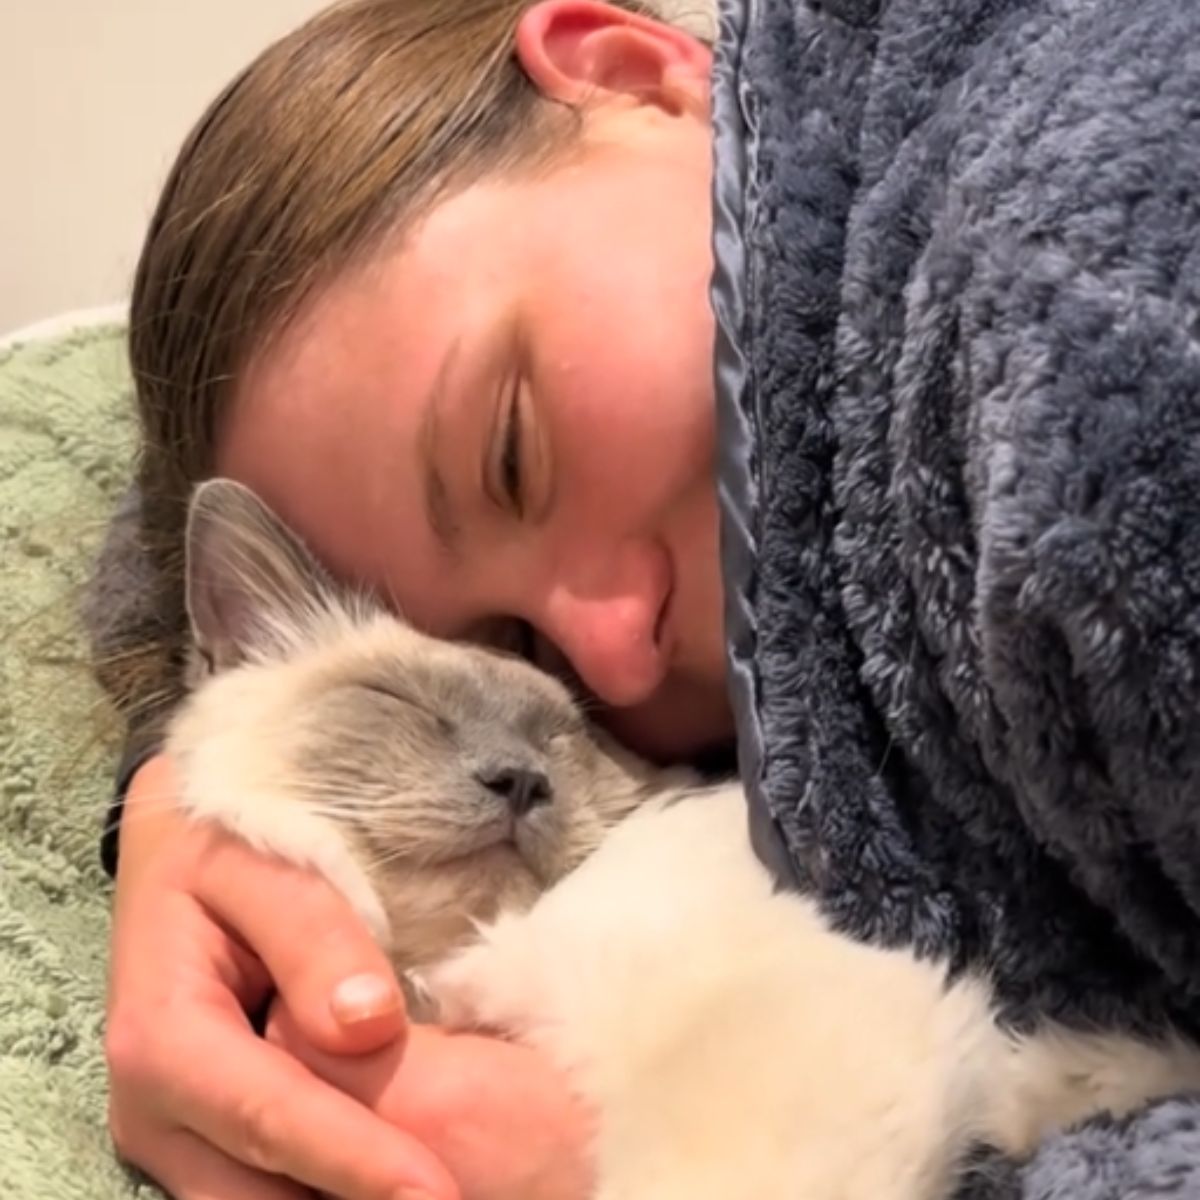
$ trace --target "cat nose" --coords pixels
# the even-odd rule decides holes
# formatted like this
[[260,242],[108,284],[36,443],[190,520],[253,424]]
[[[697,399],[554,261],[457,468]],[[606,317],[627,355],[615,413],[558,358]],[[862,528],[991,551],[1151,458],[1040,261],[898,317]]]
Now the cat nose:
[[515,817],[523,817],[536,807],[548,803],[552,795],[549,779],[540,771],[522,768],[502,768],[481,771],[476,774],[477,781],[505,802]]

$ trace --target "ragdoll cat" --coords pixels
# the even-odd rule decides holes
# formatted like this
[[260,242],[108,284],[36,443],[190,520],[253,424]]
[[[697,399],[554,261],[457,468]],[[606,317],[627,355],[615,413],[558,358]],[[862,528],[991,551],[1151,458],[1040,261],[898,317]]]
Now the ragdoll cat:
[[245,488],[215,480],[196,491],[188,531],[188,600],[199,664],[194,692],[171,727],[168,749],[179,765],[184,806],[263,849],[320,871],[349,898],[402,971],[414,971],[439,1020],[453,1027],[486,1028],[541,1048],[562,1067],[598,1116],[595,1164],[598,1200],[936,1200],[950,1191],[968,1150],[978,1142],[1022,1155],[1050,1132],[1100,1110],[1126,1111],[1155,1096],[1200,1086],[1200,1051],[1172,1036],[1153,1043],[1051,1027],[1019,1040],[997,1027],[983,978],[948,980],[943,966],[836,936],[809,899],[777,892],[749,845],[744,798],[736,785],[703,788],[688,772],[659,772],[622,751],[587,723],[563,686],[514,656],[427,639],[375,605],[335,588],[292,534]]

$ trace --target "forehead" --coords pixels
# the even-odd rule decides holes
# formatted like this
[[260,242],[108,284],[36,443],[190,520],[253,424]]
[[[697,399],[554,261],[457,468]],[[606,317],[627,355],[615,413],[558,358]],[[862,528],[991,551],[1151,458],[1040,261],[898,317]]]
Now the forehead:
[[[426,522],[420,456],[422,419],[451,347],[487,322],[498,298],[485,285],[491,273],[472,247],[480,212],[456,215],[431,217],[404,243],[322,289],[240,381],[219,447],[218,470],[254,488],[308,544],[335,575],[392,597],[415,624],[436,633],[449,633],[444,593],[449,564]],[[464,253],[475,265],[468,281],[460,268]],[[446,254],[447,239],[455,233],[458,254]]]

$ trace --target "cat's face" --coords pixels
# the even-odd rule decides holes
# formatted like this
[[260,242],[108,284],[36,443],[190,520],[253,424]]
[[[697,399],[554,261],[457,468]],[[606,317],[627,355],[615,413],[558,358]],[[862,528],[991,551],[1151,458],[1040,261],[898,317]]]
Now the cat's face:
[[324,816],[349,840],[389,914],[395,955],[406,966],[440,953],[469,931],[469,920],[491,916],[499,906],[525,905],[589,854],[613,824],[673,779],[623,752],[588,723],[563,685],[515,656],[428,638],[374,605],[356,601],[330,584],[292,535],[245,489],[217,480],[196,493],[189,536],[189,601],[203,682],[172,729],[171,747],[193,787],[236,789],[250,803],[274,804],[285,821],[293,805]]

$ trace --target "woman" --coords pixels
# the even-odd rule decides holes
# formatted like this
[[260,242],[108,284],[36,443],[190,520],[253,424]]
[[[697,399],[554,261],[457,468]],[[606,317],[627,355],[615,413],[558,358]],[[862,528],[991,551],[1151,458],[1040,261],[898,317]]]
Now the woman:
[[[1200,9],[1184,0],[959,0],[724,2],[717,50],[638,11],[578,0],[361,0],[326,15],[267,53],[212,108],[181,154],[149,233],[135,288],[131,341],[145,441],[137,488],[116,520],[92,599],[101,674],[133,720],[117,885],[109,1049],[117,1146],[184,1200],[296,1200],[306,1186],[349,1198],[586,1196],[587,1116],[536,1054],[503,1044],[404,1027],[399,996],[379,953],[325,888],[170,816],[171,766],[152,753],[178,684],[183,618],[178,545],[189,487],[216,470],[252,484],[339,575],[378,590],[432,633],[508,641],[592,694],[613,730],[643,752],[670,759],[737,739],[756,847],[783,882],[813,891],[848,932],[988,966],[1012,1022],[1059,1019],[1200,1030],[1200,617],[1200,273]],[[1199,1106],[1183,1098],[1058,1139],[1020,1172],[1003,1163],[970,1186],[1003,1196],[1187,1195],[1200,1188]],[[266,1043],[249,1020],[277,992]]]

